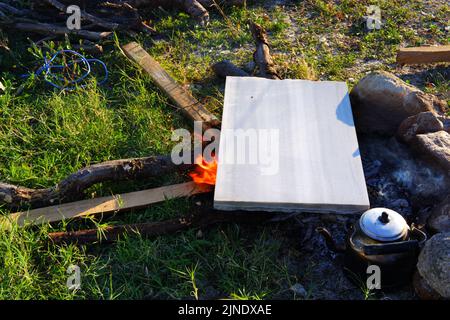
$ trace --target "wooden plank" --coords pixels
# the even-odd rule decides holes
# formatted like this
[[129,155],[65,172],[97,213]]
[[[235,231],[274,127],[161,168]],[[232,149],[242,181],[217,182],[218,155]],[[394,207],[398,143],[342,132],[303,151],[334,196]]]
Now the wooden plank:
[[109,196],[80,201],[36,209],[23,212],[14,213],[0,220],[1,229],[10,229],[12,221],[16,221],[20,226],[27,224],[40,224],[78,217],[122,211],[140,208],[169,199],[180,197],[189,196],[200,193],[208,192],[212,189],[209,186],[197,185],[191,181],[186,183],[178,184],[128,193]]
[[204,122],[204,128],[220,126],[220,121],[211,113],[189,92],[178,84],[160,65],[156,60],[152,57],[136,42],[132,42],[121,47],[129,59],[140,65],[150,76],[160,89],[163,90],[176,105],[177,107],[181,109],[188,118],[194,121],[200,121]]
[[419,64],[423,63],[446,62],[450,62],[450,45],[445,45],[443,46],[415,47],[407,48],[402,48],[398,51],[397,56],[397,63],[402,64]]
[[[318,212],[351,213],[359,212],[369,208],[369,202],[346,83],[327,81],[318,82],[305,80],[274,80],[244,77],[227,77],[218,160],[218,168],[214,199],[214,208],[224,210],[258,210],[288,212]],[[235,150],[243,150],[245,154],[245,161],[240,160]],[[238,136],[240,132],[245,133],[246,137]]]

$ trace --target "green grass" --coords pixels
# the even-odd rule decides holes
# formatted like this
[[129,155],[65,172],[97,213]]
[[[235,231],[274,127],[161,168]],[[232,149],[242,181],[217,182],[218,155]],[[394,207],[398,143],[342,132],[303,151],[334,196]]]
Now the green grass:
[[[247,20],[254,20],[268,29],[274,59],[282,76],[288,78],[349,80],[350,86],[372,68],[362,69],[373,59],[381,62],[374,68],[395,71],[395,53],[399,45],[448,44],[448,34],[442,29],[448,22],[448,6],[438,7],[434,18],[422,15],[423,5],[420,1],[296,1],[287,7],[275,6],[268,8],[250,4],[245,8],[226,8],[223,15],[212,11],[211,25],[201,29],[184,13],[156,11],[155,29],[162,35],[155,40],[146,35],[139,35],[134,39],[121,36],[104,44],[105,54],[101,57],[108,66],[111,75],[107,85],[99,86],[92,80],[87,88],[68,93],[53,90],[37,77],[22,81],[18,75],[42,63],[42,51],[32,47],[27,38],[11,36],[7,42],[7,32],[0,32],[0,45],[8,46],[10,51],[0,47],[1,80],[8,90],[0,95],[0,181],[36,188],[52,186],[69,174],[89,164],[112,159],[169,153],[174,143],[170,139],[173,128],[192,128],[143,72],[124,57],[118,48],[118,42],[138,41],[181,83],[187,85],[210,110],[220,117],[223,94],[223,81],[215,78],[210,69],[212,63],[226,58],[241,66],[252,60],[253,41],[247,26]],[[292,283],[303,276],[289,268],[283,253],[285,238],[266,227],[241,227],[233,224],[201,231],[191,230],[179,234],[147,239],[131,233],[115,244],[82,246],[50,244],[46,240],[49,231],[99,226],[99,222],[87,220],[37,228],[14,229],[0,234],[0,299],[101,299],[184,298],[200,299],[212,297],[239,299],[265,299],[285,294]],[[177,217],[192,210],[194,200],[178,198],[149,208],[107,218],[100,225],[155,221]],[[100,184],[89,189],[86,198],[141,189],[183,180],[187,177],[172,175],[148,181]],[[362,21],[367,4],[378,4],[382,10],[383,26],[381,30],[367,32]],[[80,266],[82,273],[82,288],[74,293],[66,289],[67,267],[72,264]],[[423,89],[434,94],[443,94],[449,90],[449,82],[441,74],[435,74]],[[301,253],[292,248],[294,259],[301,259]],[[48,42],[46,50],[52,52],[58,48]],[[16,90],[24,84],[22,93],[16,96]],[[315,285],[311,284],[307,292],[314,291]],[[6,215],[10,212],[3,208],[0,212]]]

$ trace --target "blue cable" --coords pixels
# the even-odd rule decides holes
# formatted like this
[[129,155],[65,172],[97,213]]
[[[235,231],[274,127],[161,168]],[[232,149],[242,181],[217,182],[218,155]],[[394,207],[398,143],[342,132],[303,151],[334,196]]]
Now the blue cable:
[[[39,68],[35,73],[36,77],[42,74],[44,75],[44,80],[52,86],[61,90],[66,90],[70,91],[76,89],[75,85],[79,83],[85,79],[91,72],[91,63],[99,63],[103,67],[105,74],[102,80],[97,84],[102,85],[107,81],[109,73],[105,63],[98,59],[87,59],[81,54],[75,51],[65,49],[67,50],[61,50],[57,52],[49,59],[44,58],[44,65]],[[66,77],[58,77],[58,75],[52,72],[52,69],[61,69],[82,62],[85,66],[86,71],[82,74],[73,80],[67,81]],[[78,57],[80,59],[73,60],[65,65],[52,65],[53,61],[60,55],[66,53],[70,53]],[[66,85],[62,86],[52,81],[58,81],[62,81],[66,82]],[[87,84],[82,84],[78,86],[82,88],[87,87]],[[72,84],[75,86],[67,86]]]

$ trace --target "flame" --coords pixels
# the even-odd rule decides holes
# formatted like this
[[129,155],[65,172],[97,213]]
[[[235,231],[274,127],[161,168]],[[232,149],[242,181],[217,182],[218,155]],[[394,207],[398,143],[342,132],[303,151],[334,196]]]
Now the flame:
[[197,166],[194,172],[189,173],[190,176],[196,184],[204,184],[215,185],[216,180],[217,166],[217,161],[214,155],[212,161],[208,162],[200,155],[196,158],[195,162]]

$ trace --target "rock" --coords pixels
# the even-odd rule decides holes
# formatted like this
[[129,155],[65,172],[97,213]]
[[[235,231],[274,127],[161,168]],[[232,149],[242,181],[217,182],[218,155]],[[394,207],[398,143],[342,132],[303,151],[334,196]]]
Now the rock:
[[440,233],[435,235],[427,241],[419,256],[418,260],[417,269],[420,275],[428,286],[438,293],[442,298],[449,299],[450,297],[450,233]]
[[439,294],[422,278],[418,271],[416,271],[413,277],[413,283],[416,294],[423,300],[437,300],[441,298]]
[[406,142],[410,141],[418,134],[430,133],[440,131],[444,129],[444,125],[434,112],[422,112],[418,114],[407,118],[401,123],[397,132],[397,136],[401,141]]
[[435,162],[439,165],[450,174],[450,133],[442,130],[437,132],[424,134],[420,134],[416,135],[414,139],[412,139],[410,143],[413,148],[420,152],[424,156]]
[[392,74],[382,71],[369,74],[359,81],[350,93],[350,97],[357,130],[364,133],[375,133],[385,135],[394,135],[402,121],[421,112],[430,112],[443,115],[447,104],[431,94],[427,94],[408,84]]
[[304,299],[305,298],[307,297],[307,292],[303,285],[299,283],[295,283],[295,284],[291,286],[290,290],[294,292],[296,296],[297,296]]
[[439,117],[439,119],[443,124],[444,128],[442,128],[446,131],[450,133],[450,117]]
[[430,230],[437,233],[450,232],[450,195],[448,195],[444,201],[436,206],[436,207],[432,209],[431,213],[427,220],[427,225]]

